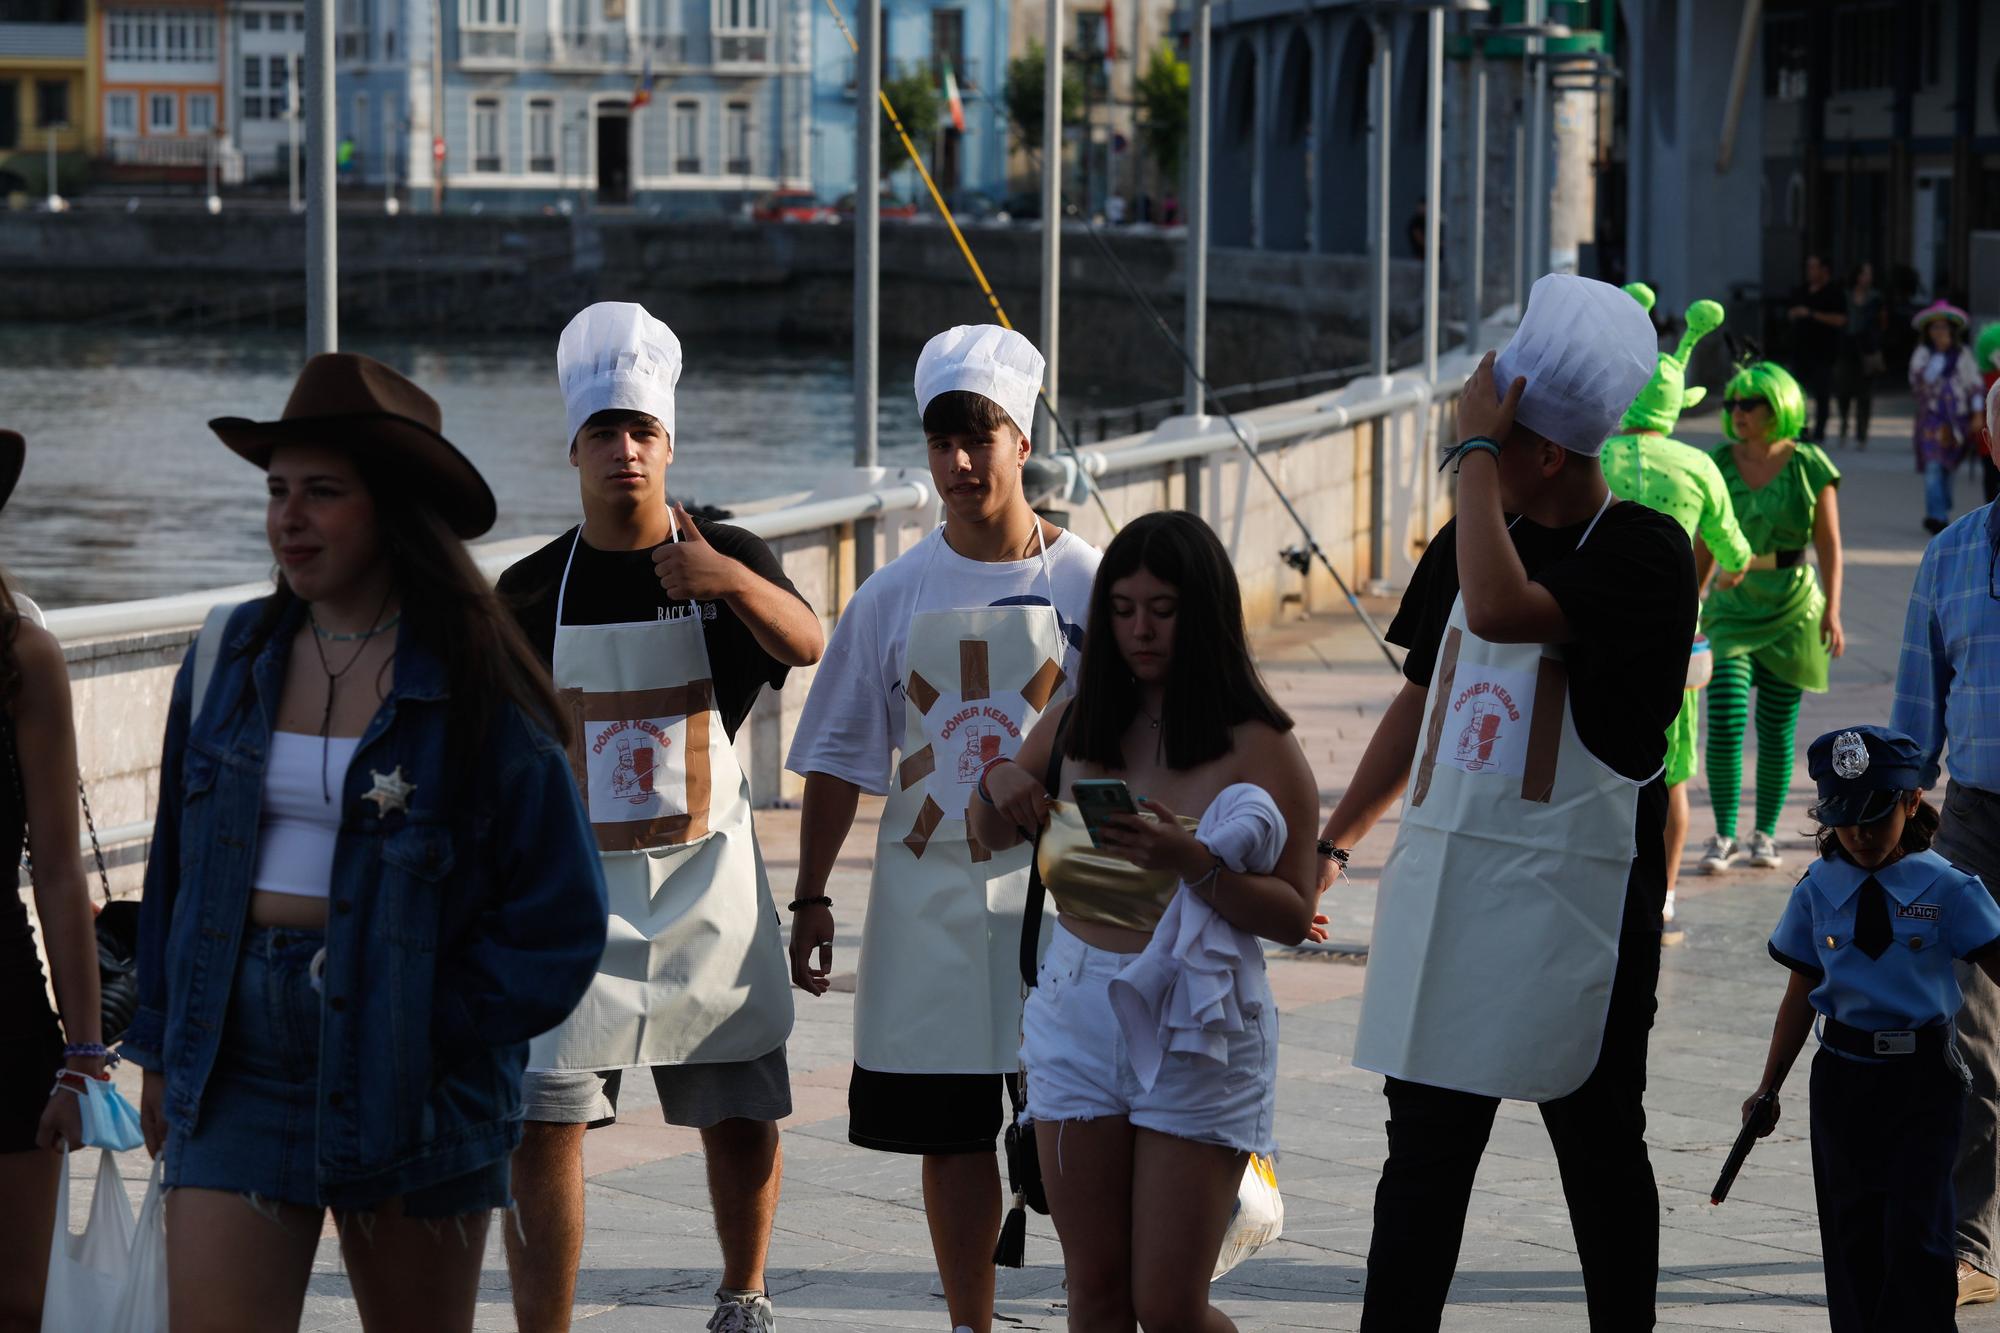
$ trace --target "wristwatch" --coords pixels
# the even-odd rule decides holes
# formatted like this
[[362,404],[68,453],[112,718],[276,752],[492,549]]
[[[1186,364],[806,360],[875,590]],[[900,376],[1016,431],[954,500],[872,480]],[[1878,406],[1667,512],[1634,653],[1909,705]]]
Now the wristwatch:
[[1343,867],[1349,863],[1350,853],[1348,849],[1337,847],[1331,839],[1321,838],[1317,843],[1318,856],[1322,859],[1331,859]]

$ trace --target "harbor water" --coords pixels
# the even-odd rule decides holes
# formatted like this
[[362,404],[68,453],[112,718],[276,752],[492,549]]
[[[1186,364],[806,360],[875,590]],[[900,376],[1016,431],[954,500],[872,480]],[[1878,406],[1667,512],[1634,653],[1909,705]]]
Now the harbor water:
[[[0,323],[0,425],[25,434],[30,449],[21,485],[0,520],[0,562],[13,584],[49,608],[165,595],[263,578],[270,572],[260,476],[220,444],[205,423],[217,416],[279,417],[303,356],[300,331],[199,333]],[[723,346],[690,344],[678,395],[676,452],[669,485],[684,501],[725,505],[800,493],[852,461],[851,360],[844,348],[789,348],[766,342]],[[559,532],[576,521],[578,493],[563,443],[563,402],[554,377],[555,330],[545,338],[351,339],[342,348],[375,356],[409,375],[440,402],[445,435],[481,468],[499,502],[494,538]],[[884,465],[924,465],[920,425],[909,382],[915,356],[884,353],[879,452]]]

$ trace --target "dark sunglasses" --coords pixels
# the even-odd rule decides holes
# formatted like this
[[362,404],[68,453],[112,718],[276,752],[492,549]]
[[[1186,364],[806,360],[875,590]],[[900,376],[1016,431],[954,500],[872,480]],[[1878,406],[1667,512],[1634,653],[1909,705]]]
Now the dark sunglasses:
[[1768,401],[1763,398],[1724,398],[1722,402],[1722,407],[1726,412],[1747,411],[1768,406]]

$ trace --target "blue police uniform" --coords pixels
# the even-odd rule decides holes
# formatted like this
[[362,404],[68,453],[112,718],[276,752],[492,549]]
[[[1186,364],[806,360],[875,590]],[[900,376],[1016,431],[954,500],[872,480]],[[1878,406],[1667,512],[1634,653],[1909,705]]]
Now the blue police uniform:
[[[1908,854],[1871,872],[1838,853],[1815,860],[1795,887],[1768,945],[1772,958],[1816,982],[1809,1003],[1823,1018],[1810,1081],[1810,1133],[1831,1326],[1835,1333],[1954,1328],[1956,1250],[1952,1176],[1968,1078],[1951,1039],[1961,996],[1952,963],[2000,952],[2000,907],[1976,877],[1961,872],[1934,851]],[[1821,791],[1815,814],[1828,827],[1860,825],[1885,816],[1920,782],[1916,742],[1886,728],[1854,727],[1823,735],[1809,747],[1808,766]]]

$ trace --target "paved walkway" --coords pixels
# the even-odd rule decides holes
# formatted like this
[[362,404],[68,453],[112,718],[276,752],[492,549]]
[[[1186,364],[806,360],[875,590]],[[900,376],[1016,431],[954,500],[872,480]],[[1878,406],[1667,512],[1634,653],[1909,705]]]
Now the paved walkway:
[[[1682,881],[1686,945],[1667,951],[1651,1057],[1649,1138],[1662,1192],[1662,1327],[1791,1330],[1824,1327],[1818,1241],[1806,1142],[1806,1078],[1794,1076],[1780,1133],[1757,1149],[1727,1206],[1710,1208],[1706,1193],[1734,1134],[1739,1102],[1755,1085],[1784,977],[1762,946],[1808,847],[1793,836],[1784,872]],[[1218,1303],[1246,1330],[1353,1329],[1358,1323],[1373,1187],[1385,1148],[1380,1080],[1349,1065],[1364,966],[1340,957],[1284,954],[1274,957],[1270,976],[1283,1013],[1278,1104],[1286,1235],[1216,1286]],[[817,1001],[801,996],[790,1052],[797,1112],[785,1127],[786,1180],[769,1282],[786,1330],[945,1329],[948,1321],[934,1281],[915,1160],[864,1152],[845,1143],[845,1088],[851,1048],[852,995],[840,988]],[[580,1330],[700,1330],[707,1319],[717,1260],[696,1136],[657,1124],[644,1080],[627,1084],[626,1120],[587,1139],[589,1234],[577,1311]],[[1532,1106],[1507,1104],[1495,1126],[1471,1209],[1446,1329],[1582,1329],[1587,1327],[1575,1251],[1548,1141]],[[1886,721],[1906,595],[1921,548],[1919,490],[1903,442],[1908,426],[1889,403],[1874,451],[1840,453],[1848,553],[1847,658],[1836,667],[1834,693],[1806,699],[1800,742],[1841,721]],[[1264,636],[1260,651],[1275,690],[1295,715],[1330,802],[1338,794],[1397,682],[1351,616],[1333,615]],[[1064,1328],[1059,1251],[1047,1218],[1033,1218],[1026,1269],[1001,1274],[1001,1328]],[[1376,874],[1395,832],[1383,827],[1356,852],[1355,880],[1330,896],[1336,942],[1367,940]],[[873,811],[865,811],[832,887],[842,931],[835,968],[851,968],[865,894]],[[359,1328],[332,1241],[323,1246],[305,1326],[318,1331]],[[780,894],[795,871],[796,813],[779,811],[759,819]],[[497,1237],[489,1248],[480,1329],[513,1328]],[[1802,764],[1782,828],[1806,829]],[[1965,1329],[2000,1329],[2000,1312],[1968,1312]],[[1697,794],[1694,842],[1713,829]],[[90,1176],[80,1169],[78,1209]]]

